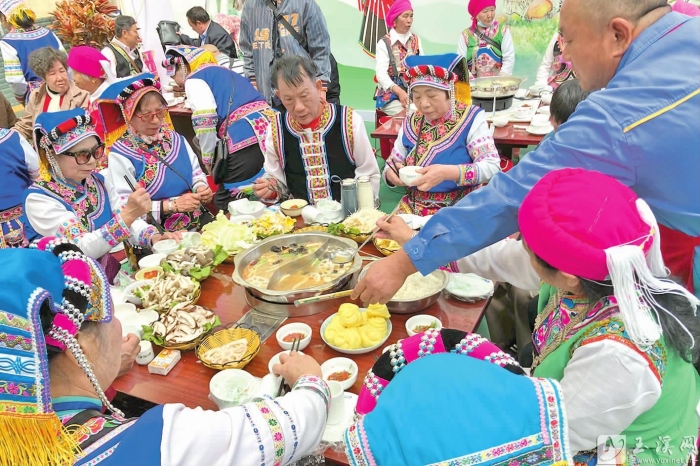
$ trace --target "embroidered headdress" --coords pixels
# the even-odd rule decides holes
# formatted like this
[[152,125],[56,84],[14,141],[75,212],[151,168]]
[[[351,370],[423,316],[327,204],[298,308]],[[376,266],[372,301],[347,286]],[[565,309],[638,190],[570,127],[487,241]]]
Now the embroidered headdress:
[[405,79],[409,86],[409,92],[415,86],[428,86],[447,91],[450,95],[453,109],[456,100],[471,105],[468,90],[468,72],[465,58],[453,53],[439,55],[412,55],[404,58],[405,74]]
[[33,466],[74,464],[77,443],[63,427],[52,408],[48,365],[49,355],[69,350],[90,380],[102,402],[118,415],[104,395],[91,368],[75,337],[84,321],[107,322],[112,319],[111,300],[102,300],[97,308],[92,298],[93,288],[108,288],[106,280],[98,264],[86,256],[73,244],[53,238],[44,238],[31,249],[4,249],[0,251],[4,284],[0,289],[0,334],[4,336],[0,346],[0,359],[4,364],[0,374],[0,455],[4,463]]
[[5,16],[7,20],[13,27],[18,28],[20,27],[17,22],[17,18],[21,18],[24,13],[31,20],[36,20],[36,13],[26,5],[23,0],[0,0],[0,12]]
[[368,372],[358,399],[354,423],[344,432],[345,452],[351,463],[361,465],[428,464],[519,464],[527,462],[560,466],[570,464],[571,456],[560,388],[556,381],[526,377],[514,359],[478,335],[450,329],[432,329],[392,344]]
[[[104,90],[98,101],[98,107],[100,116],[105,129],[105,146],[109,148],[127,131],[128,125],[141,99],[150,92],[161,94],[161,83],[153,74],[143,73],[132,77],[118,80]],[[166,112],[164,125],[166,129],[173,129],[170,115]]]
[[201,48],[186,46],[176,46],[168,48],[165,53],[166,59],[163,63],[163,67],[166,68],[168,76],[173,76],[179,66],[182,68],[185,78],[190,74],[194,72],[203,66],[208,65],[217,65],[218,63],[214,55],[210,52]]
[[98,139],[91,116],[82,107],[70,110],[42,113],[36,118],[33,134],[35,147],[40,157],[40,179],[48,180],[50,176],[49,168],[53,169],[55,175],[60,175],[60,169],[57,169],[55,159],[47,154],[47,149],[51,149],[55,154],[61,154],[85,139],[93,136]]
[[394,27],[394,21],[402,14],[407,11],[412,11],[413,9],[412,5],[410,0],[395,0],[389,9],[386,14],[386,23],[389,30]]
[[673,293],[686,297],[696,308],[699,301],[683,287],[669,280],[661,280],[668,275],[661,256],[658,224],[648,205],[629,188],[610,176],[598,172],[572,168],[553,171],[541,178],[524,199],[519,211],[519,225],[523,239],[532,252],[551,266],[561,271],[591,281],[611,281],[625,326],[634,344],[651,345],[660,338],[661,328],[655,315],[656,303],[651,293]]

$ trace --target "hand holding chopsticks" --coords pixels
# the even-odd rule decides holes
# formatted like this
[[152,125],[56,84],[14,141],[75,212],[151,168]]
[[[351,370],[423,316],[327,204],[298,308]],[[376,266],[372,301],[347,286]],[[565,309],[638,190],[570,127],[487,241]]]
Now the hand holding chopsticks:
[[[290,354],[293,352],[298,351],[299,346],[301,341],[301,339],[297,337],[295,337],[293,341],[291,351],[290,349]],[[276,396],[278,397],[283,395],[285,381],[283,376],[281,376],[281,379],[278,391]]]
[[[161,224],[154,219],[150,211],[146,213],[148,220],[152,225],[156,227],[160,234],[164,234],[166,232],[165,231]],[[136,188],[127,175],[125,175],[124,178],[127,183],[134,193],[136,190]]]

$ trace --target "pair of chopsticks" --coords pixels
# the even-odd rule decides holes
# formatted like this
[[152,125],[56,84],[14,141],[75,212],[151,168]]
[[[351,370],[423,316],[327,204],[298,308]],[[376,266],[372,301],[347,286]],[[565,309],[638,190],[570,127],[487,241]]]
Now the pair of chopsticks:
[[396,175],[398,177],[400,177],[399,172],[394,163],[392,163],[388,160],[387,159],[386,163],[389,167]]
[[[292,347],[290,353],[293,352],[298,351],[300,344],[301,339],[296,337],[293,341]],[[282,377],[276,396],[278,397],[283,395],[284,386],[285,382],[284,378]]]
[[[358,247],[358,252],[373,239],[376,234],[380,231],[380,227],[376,227],[373,231],[371,235]],[[383,221],[388,222],[398,211],[400,206],[400,202],[394,209]]]
[[[164,234],[165,232],[164,228],[162,226],[159,222],[156,222],[152,215],[150,211],[147,213],[147,217],[150,223],[156,227],[160,234]],[[130,180],[126,174],[124,178],[127,183],[132,190],[133,191],[137,190],[136,189],[132,182]]]

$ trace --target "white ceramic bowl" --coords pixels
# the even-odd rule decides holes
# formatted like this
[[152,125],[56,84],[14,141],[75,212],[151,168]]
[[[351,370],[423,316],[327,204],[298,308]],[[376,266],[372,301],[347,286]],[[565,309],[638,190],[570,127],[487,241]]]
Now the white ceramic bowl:
[[502,116],[498,116],[493,118],[492,122],[494,126],[499,128],[504,127],[509,123],[509,119],[506,117]]
[[552,98],[553,94],[548,92],[549,93],[542,93],[541,95],[541,99],[542,103],[546,105],[550,105],[551,103]]
[[139,332],[132,331],[126,333],[137,333],[141,338],[143,334],[142,326],[146,325],[146,326],[150,325],[159,319],[159,314],[153,310],[142,310],[142,311],[127,315],[123,317],[119,317],[123,329],[126,327],[135,327]]
[[181,247],[195,247],[201,244],[201,234],[197,232],[186,232],[182,234]]
[[534,96],[539,96],[543,93],[547,92],[551,92],[552,88],[550,86],[541,84],[539,85],[534,85],[532,86],[528,89],[530,94]]
[[139,281],[136,281],[127,286],[124,290],[126,301],[136,305],[137,306],[142,306],[142,299],[134,295],[134,291],[138,288],[147,285],[151,285],[155,282],[152,280],[143,280]]
[[336,201],[325,199],[317,203],[316,207],[320,213],[315,220],[320,223],[331,223],[329,222],[337,223],[343,220],[344,216],[341,204]]
[[114,316],[118,318],[120,321],[125,318],[133,316],[137,314],[136,307],[133,303],[122,303],[116,304],[115,302],[114,309]]
[[[284,353],[289,354],[291,353],[291,350],[286,350],[281,352],[274,355],[270,360],[268,364],[268,369],[270,373],[271,374],[275,375],[272,369],[275,365],[280,363],[280,355]],[[303,355],[304,353],[300,350],[298,353]]]
[[344,390],[350,389],[357,379],[359,371],[357,364],[352,359],[341,357],[333,358],[326,361],[321,365],[322,376],[324,380],[329,381],[329,376],[334,373],[342,371],[346,371],[350,372],[350,377],[344,381],[338,381]]
[[246,203],[241,204],[236,207],[238,215],[250,215],[256,218],[261,217],[265,210],[266,206],[262,202],[256,201],[249,201],[246,205]]
[[141,270],[146,268],[160,266],[161,261],[166,258],[167,254],[152,254],[142,258],[138,261],[138,265]]
[[277,342],[283,350],[291,350],[293,341],[287,342],[283,341],[284,337],[293,333],[302,333],[306,336],[300,341],[299,350],[305,349],[311,341],[312,334],[312,330],[310,326],[303,323],[298,322],[296,323],[291,323],[283,326],[277,330],[276,335]]
[[427,315],[417,315],[410,318],[406,321],[405,327],[409,337],[418,334],[414,330],[416,326],[429,326],[435,323],[435,329],[442,329],[442,324],[439,319],[433,316]]
[[248,224],[254,221],[255,217],[251,215],[234,215],[236,216],[231,216],[229,219],[231,223],[238,224]]
[[550,113],[550,106],[546,105],[547,106],[543,106],[539,107],[537,113],[539,114],[548,115],[549,117]]
[[526,89],[518,89],[515,94],[515,98],[521,99],[525,99],[526,98],[528,94],[528,90]]
[[176,240],[171,239],[167,239],[158,242],[153,245],[153,251],[158,254],[162,254],[167,255],[177,250],[179,246]]
[[[143,268],[134,274],[134,278],[137,280],[155,280],[163,275],[163,268],[159,266],[154,266],[156,267],[151,267]],[[151,277],[154,273],[156,274]]]
[[414,181],[418,178],[423,176],[415,171],[421,167],[413,166],[406,166],[399,169],[399,178],[404,184],[408,186],[412,186]]
[[126,299],[123,291],[116,287],[112,286],[110,286],[110,293],[112,297],[113,302],[116,306],[116,304],[125,303]]
[[549,115],[541,114],[537,114],[532,118],[531,122],[531,126],[542,127],[550,126]]
[[281,209],[284,214],[290,217],[296,217],[300,216],[304,207],[308,205],[308,201],[301,199],[292,199],[285,201],[280,204]]
[[[221,371],[213,376],[209,383],[210,397],[217,405],[221,409],[237,406],[244,404],[252,398],[255,388],[255,380],[253,376],[244,370],[236,369],[227,369]],[[235,398],[230,395],[232,394],[227,392],[235,389],[240,390],[240,395]]]

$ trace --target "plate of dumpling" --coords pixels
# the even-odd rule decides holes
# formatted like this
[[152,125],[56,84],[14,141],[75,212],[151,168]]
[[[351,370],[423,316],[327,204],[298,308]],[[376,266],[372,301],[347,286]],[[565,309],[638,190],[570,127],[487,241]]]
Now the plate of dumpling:
[[326,319],[321,326],[321,336],[325,343],[338,352],[351,355],[368,353],[380,347],[388,338],[393,330],[388,309],[385,305],[374,304],[365,309],[351,303],[345,303],[340,306],[337,312]]

